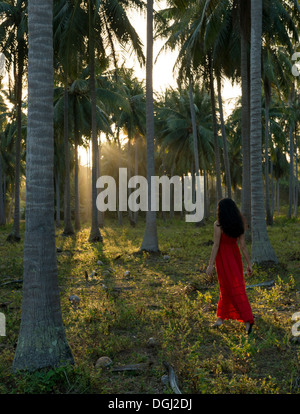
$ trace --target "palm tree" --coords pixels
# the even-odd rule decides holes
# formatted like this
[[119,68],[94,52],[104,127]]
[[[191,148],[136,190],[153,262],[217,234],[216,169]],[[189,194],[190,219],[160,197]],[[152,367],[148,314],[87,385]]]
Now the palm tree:
[[100,56],[105,57],[105,45],[111,48],[113,59],[116,55],[114,44],[117,43],[122,45],[131,44],[140,62],[144,62],[144,58],[140,40],[134,28],[131,24],[126,13],[126,9],[131,6],[139,7],[139,9],[143,8],[143,2],[136,0],[127,1],[121,0],[108,0],[101,3],[98,1],[93,0],[88,2],[87,7],[87,13],[88,17],[87,21],[88,53],[90,77],[90,91],[92,107],[92,149],[93,153],[92,184],[92,223],[89,241],[101,241],[102,239],[98,224],[96,202],[97,192],[96,188],[97,170],[97,155],[98,151],[97,136],[96,111],[95,73],[96,51],[100,52]]
[[68,82],[68,76],[66,71],[64,74],[65,79],[64,92],[64,148],[65,170],[64,193],[64,227],[63,234],[66,236],[70,236],[74,234],[74,231],[71,216],[71,205],[70,182],[70,160],[69,127],[69,105]]
[[257,154],[261,154],[262,144],[261,112],[262,108],[261,99],[261,56],[262,18],[262,0],[252,0],[251,5],[251,39],[250,72],[251,77],[250,86],[250,137],[251,185],[251,208],[252,252],[252,261],[257,263],[268,262],[277,262],[277,258],[268,237],[265,219],[262,175],[261,164],[261,158]]
[[12,145],[8,144],[13,143],[13,139],[7,140],[7,134],[5,134],[7,118],[6,115],[7,115],[6,111],[7,109],[3,98],[0,94],[0,130],[1,128],[0,137],[0,225],[4,225],[6,222],[6,193],[7,179],[6,175],[8,164],[8,160],[11,156],[12,150],[13,150]]
[[221,83],[221,77],[218,73],[217,78],[217,85],[218,97],[219,109],[221,128],[222,137],[223,149],[224,165],[225,169],[226,191],[226,196],[230,198],[232,197],[231,190],[231,181],[230,164],[228,152],[228,145],[227,141],[225,125],[223,109],[222,95],[221,88],[222,88]]
[[289,151],[290,163],[289,186],[289,199],[288,218],[292,218],[292,213],[294,193],[294,141],[295,123],[292,115],[293,109],[293,104],[295,93],[295,86],[296,85],[292,84],[291,89],[289,100],[290,117],[289,126]]
[[64,143],[65,177],[64,175],[64,227],[63,234],[69,236],[74,234],[74,230],[71,217],[70,172],[71,165],[70,156],[70,127],[69,116],[73,108],[70,108],[69,95],[70,79],[77,69],[77,53],[83,49],[82,40],[82,30],[78,21],[84,17],[78,2],[73,3],[63,0],[56,0],[54,4],[54,50],[56,61],[56,66],[58,66],[58,76],[64,89],[64,125],[63,129]]
[[[251,5],[251,0],[238,1],[239,13],[240,42],[241,58],[241,62],[240,66],[241,78],[242,103],[241,122],[242,148],[242,211],[250,230],[251,224],[251,190],[250,167],[250,77],[249,73],[250,61],[250,27]],[[252,236],[250,232],[246,231],[246,235],[247,239]]]
[[13,67],[14,79],[14,95],[17,118],[17,126],[15,146],[15,199],[13,230],[6,240],[13,241],[20,241],[19,222],[20,224],[20,163],[21,151],[22,129],[22,87],[27,55],[27,42],[26,38],[27,22],[27,13],[26,15],[27,2],[23,0],[18,0],[17,2],[13,1],[9,2],[0,2],[0,12],[2,19],[0,29],[0,35],[1,51],[3,52],[10,67]]
[[[194,89],[192,99],[195,119],[192,122],[191,100],[190,98],[191,94],[189,85],[184,89],[177,90],[170,88],[166,90],[165,95],[161,97],[157,104],[157,114],[156,118],[157,130],[157,139],[160,151],[163,155],[164,169],[173,176],[175,171],[177,175],[187,174],[195,172],[196,165],[198,165],[199,171],[205,176],[210,169],[214,158],[212,125],[211,104],[210,99],[204,88],[197,85]],[[195,152],[195,140],[194,131],[196,131],[196,136],[198,152],[198,164],[195,163],[196,159]],[[204,187],[205,197],[205,207],[207,200],[206,187]],[[207,210],[206,208],[204,218],[207,218]],[[172,202],[171,207],[173,204],[173,197]]]
[[[60,194],[61,182],[61,178],[63,175],[64,168],[63,161],[63,157],[64,151],[62,139],[59,129],[55,129],[55,122],[54,124],[54,167],[55,188],[56,202],[56,227],[60,229],[61,223],[60,211],[61,209],[61,204],[60,200],[61,200]],[[55,115],[54,118],[55,120]]]
[[72,354],[66,339],[62,320],[57,279],[57,270],[55,240],[53,178],[53,80],[52,1],[29,0],[28,9],[29,52],[28,67],[28,131],[27,164],[26,215],[26,223],[24,249],[23,296],[21,325],[18,342],[13,363],[13,371],[22,370],[35,370],[46,367],[52,367],[73,362]]
[[[120,102],[121,104],[118,109],[114,111],[114,115],[117,131],[121,128],[127,136],[128,140],[127,162],[128,168],[128,179],[130,178],[133,164],[131,155],[132,141],[134,141],[134,164],[135,168],[134,175],[138,175],[138,155],[139,142],[141,136],[145,136],[145,118],[146,114],[145,107],[145,93],[144,82],[139,81],[134,75],[133,70],[128,70],[123,67],[115,71],[115,84],[117,85],[117,89],[122,99]],[[129,218],[131,225],[136,225],[138,213],[133,214],[129,210]],[[130,188],[128,192],[130,195]]]
[[151,178],[155,176],[154,142],[154,129],[153,98],[153,0],[147,0],[147,45],[146,68],[146,128],[147,150],[147,169],[148,191],[148,209],[146,213],[146,225],[143,239],[141,247],[141,250],[152,252],[157,252],[159,251],[157,234],[156,211],[151,209]]

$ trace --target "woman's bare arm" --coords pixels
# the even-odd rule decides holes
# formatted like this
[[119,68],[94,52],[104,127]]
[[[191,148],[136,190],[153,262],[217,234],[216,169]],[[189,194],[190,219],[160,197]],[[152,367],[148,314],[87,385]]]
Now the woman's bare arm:
[[244,256],[247,263],[247,269],[249,274],[252,274],[252,270],[250,257],[247,246],[246,247],[245,237],[243,233],[239,238],[238,240],[239,240],[240,249],[241,249],[243,256]]
[[215,222],[214,225],[214,243],[212,249],[210,258],[209,265],[207,269],[207,275],[211,275],[213,270],[214,263],[216,258],[219,247],[221,235],[221,230],[220,226],[217,225],[217,222]]

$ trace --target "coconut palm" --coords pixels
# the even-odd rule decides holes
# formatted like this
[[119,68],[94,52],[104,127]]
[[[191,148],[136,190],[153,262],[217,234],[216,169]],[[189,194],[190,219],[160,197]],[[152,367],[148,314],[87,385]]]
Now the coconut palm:
[[[125,100],[125,105],[120,106],[119,110],[115,111],[115,119],[117,130],[121,128],[128,138],[127,145],[128,148],[127,152],[128,158],[127,162],[128,168],[128,178],[130,178],[134,163],[134,175],[137,176],[138,172],[139,142],[142,136],[145,136],[145,124],[146,120],[145,101],[145,93],[144,82],[139,81],[135,76],[134,78],[133,70],[127,70],[129,69],[122,68],[117,70],[116,76],[118,80],[117,87],[123,101]],[[135,226],[137,219],[137,212],[134,214],[129,210],[129,219],[131,224]],[[134,162],[132,159],[132,141],[134,144]]]
[[261,102],[261,51],[262,45],[261,41],[262,33],[262,0],[252,0],[251,5],[251,45],[250,72],[251,78],[250,85],[250,121],[250,138],[251,150],[250,154],[251,168],[251,212],[252,248],[251,252],[252,256],[252,261],[257,263],[266,262],[277,262],[277,258],[268,237],[265,219],[263,196],[263,187],[261,165],[261,159],[257,154],[261,154],[262,144],[261,111],[262,107]]
[[15,145],[15,195],[14,218],[12,233],[6,238],[10,241],[20,241],[19,225],[20,221],[20,163],[21,151],[22,129],[22,88],[27,56],[27,14],[26,10],[27,6],[27,1],[21,0],[16,1],[0,2],[0,14],[1,18],[0,31],[0,48],[6,58],[8,69],[12,67],[14,75],[14,100],[17,116],[17,127]]
[[12,123],[7,123],[7,108],[4,99],[0,94],[0,161],[0,225],[4,225],[6,222],[6,204],[7,182],[10,175],[13,179],[14,173],[13,164],[14,150],[13,146],[14,142],[13,135],[14,137],[14,131],[11,133],[8,132],[12,130]]
[[23,296],[21,325],[18,342],[13,363],[13,370],[34,370],[46,367],[52,367],[73,362],[72,354],[66,339],[61,315],[57,276],[56,252],[55,243],[53,177],[53,58],[52,1],[29,0],[28,9],[29,54],[28,63],[28,130],[27,161],[26,222],[24,250]]
[[[205,56],[202,43],[199,42],[196,49],[191,50],[187,46],[188,40],[194,28],[193,25],[198,9],[195,13],[195,5],[197,9],[197,2],[170,2],[171,7],[160,12],[160,16],[162,20],[158,20],[158,35],[167,39],[162,50],[168,48],[172,50],[178,47],[179,51],[178,57],[174,67],[174,72],[177,71],[178,81],[179,86],[188,84],[190,112],[193,141],[193,151],[194,157],[192,169],[198,177],[200,173],[199,166],[199,158],[196,119],[194,100],[195,79],[199,78],[201,72],[198,65],[206,66],[202,56]],[[219,144],[217,136],[215,134],[216,156],[217,160],[216,163],[218,187],[220,191],[221,183],[218,166]],[[167,25],[163,24],[166,17],[172,23]],[[217,121],[214,116],[214,121]]]
[[[57,72],[57,76],[64,89],[64,122],[63,126],[64,146],[65,173],[64,178],[64,227],[63,234],[67,236],[74,234],[74,230],[71,217],[70,174],[71,165],[70,156],[70,126],[69,115],[73,108],[70,108],[69,95],[69,87],[72,82],[72,78],[76,77],[78,70],[78,53],[83,51],[83,34],[81,26],[79,23],[85,16],[78,2],[71,2],[63,0],[56,0],[54,3],[54,51],[56,60]],[[76,224],[78,225],[77,219]]]
[[95,52],[100,50],[104,57],[104,52],[105,36],[107,36],[108,44],[112,49],[112,55],[115,56],[114,43],[117,42],[123,45],[130,43],[137,55],[140,62],[144,62],[144,58],[140,40],[136,32],[130,22],[126,13],[126,9],[130,6],[143,7],[143,3],[137,0],[125,1],[107,0],[101,3],[97,1],[89,1],[87,5],[88,21],[88,50],[90,77],[90,89],[92,109],[92,144],[93,158],[92,181],[92,223],[89,241],[101,241],[102,239],[98,224],[96,204],[97,191],[96,188],[96,173],[98,146],[97,141],[96,107],[95,76]]
[[[211,107],[210,98],[203,88],[196,87],[193,94],[193,104],[195,115],[195,128],[192,124],[192,117],[190,107],[190,92],[189,88],[178,91],[171,88],[167,90],[164,96],[158,101],[157,118],[157,134],[158,142],[162,156],[165,170],[172,176],[176,173],[178,175],[191,173],[194,177],[195,171],[195,158],[194,131],[196,131],[197,141],[199,174],[202,173],[205,177],[213,164],[214,155],[213,144]],[[205,199],[204,220],[208,214],[207,207],[207,194],[204,186]],[[195,183],[193,179],[193,188]],[[173,197],[171,205],[173,205]]]
[[153,111],[154,107],[153,100],[153,0],[147,0],[147,41],[146,64],[146,130],[147,152],[147,169],[148,191],[148,209],[146,213],[146,225],[142,244],[140,249],[151,252],[157,252],[159,251],[157,234],[156,211],[151,209],[151,196],[153,196],[151,189],[151,178],[155,176],[154,140],[154,115]]

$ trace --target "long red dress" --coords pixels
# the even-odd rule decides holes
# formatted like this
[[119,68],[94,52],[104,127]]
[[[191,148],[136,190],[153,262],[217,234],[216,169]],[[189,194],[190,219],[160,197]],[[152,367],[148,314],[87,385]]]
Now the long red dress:
[[215,261],[220,290],[220,296],[217,309],[217,316],[223,320],[232,319],[242,322],[248,322],[253,324],[254,320],[250,304],[246,293],[243,269],[243,264],[240,251],[237,243],[237,239],[228,236],[222,231],[219,249]]

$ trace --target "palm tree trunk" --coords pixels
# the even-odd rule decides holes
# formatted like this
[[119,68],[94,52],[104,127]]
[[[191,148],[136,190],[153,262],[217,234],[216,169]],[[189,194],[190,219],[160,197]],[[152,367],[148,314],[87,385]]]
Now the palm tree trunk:
[[28,65],[28,114],[26,179],[26,223],[24,249],[23,296],[21,326],[16,350],[13,363],[13,371],[24,370],[34,371],[41,368],[58,366],[73,362],[73,357],[65,336],[60,306],[60,299],[57,280],[57,269],[55,240],[54,209],[53,165],[54,155],[53,118],[53,53],[52,30],[52,0],[29,0],[28,9],[29,50]]
[[[193,85],[192,80],[190,75],[189,84],[189,101],[191,116],[192,125],[193,139],[194,159],[195,171],[196,177],[200,177],[199,155],[198,146],[198,137],[196,119],[196,115],[194,103],[193,90]],[[193,172],[192,177],[192,181],[194,185],[194,189],[193,196],[194,196],[193,203],[195,202],[195,176]],[[199,222],[195,223],[196,226],[202,225],[204,218]],[[196,190],[200,191],[200,188]],[[199,181],[200,183],[200,178]]]
[[71,207],[70,186],[70,160],[69,137],[69,132],[68,121],[69,113],[68,115],[69,107],[68,101],[67,78],[67,74],[65,73],[64,98],[64,144],[65,166],[64,194],[64,229],[63,234],[67,236],[74,234],[74,232],[71,217]]
[[298,163],[297,144],[297,129],[295,126],[295,188],[294,207],[294,216],[297,217],[298,215],[298,209],[299,191],[298,172]]
[[289,185],[289,201],[288,218],[290,219],[292,216],[293,203],[294,195],[294,133],[293,126],[290,126],[289,136],[290,146],[290,164]]
[[272,221],[273,223],[274,209],[274,200],[275,196],[274,191],[274,171],[272,158],[270,158],[270,166],[271,184],[271,211]]
[[[132,174],[132,156],[131,151],[132,153],[131,143],[131,139],[132,138],[128,137],[127,149],[128,153],[127,160],[127,168],[128,180],[131,178]],[[133,226],[135,225],[133,217],[133,213],[128,205],[128,216],[130,224]],[[130,188],[128,188],[128,198],[133,190]]]
[[16,105],[17,119],[16,150],[15,155],[15,187],[14,185],[15,193],[14,217],[12,233],[7,237],[7,241],[17,241],[17,242],[21,240],[20,233],[20,173],[21,151],[21,145],[22,123],[22,89],[23,67],[23,63],[21,57],[22,52],[18,51],[18,65],[16,83],[16,97],[17,101]]
[[[121,227],[123,223],[123,215],[121,210],[120,212],[119,203],[119,191],[117,191],[117,197],[118,219],[118,223]],[[120,129],[121,128],[117,127],[117,139],[119,155],[119,169],[121,166],[121,157],[122,153],[121,152],[120,135]],[[120,184],[118,180],[118,189]]]
[[[139,175],[138,174],[138,163],[139,147],[138,149],[139,145],[138,133],[136,133],[135,140],[135,176]],[[138,211],[137,211],[133,213],[134,217],[135,226],[137,224],[138,218]]]
[[[99,138],[99,143],[97,139],[97,177],[100,177],[101,175],[101,141]],[[104,226],[104,222],[105,212],[97,210],[98,220],[98,224],[100,228],[103,228]],[[101,189],[99,190],[98,188],[97,193],[97,197],[99,193],[100,191],[101,193]]]
[[75,174],[74,178],[75,194],[75,227],[76,231],[79,231],[81,227],[80,222],[80,209],[79,188],[79,170],[78,149],[78,140],[76,136],[75,141]]
[[7,184],[6,173],[4,173],[3,176],[3,198],[4,214],[4,225],[6,222],[6,213],[7,199],[6,194]]
[[264,83],[265,103],[265,150],[264,148],[265,156],[265,199],[266,219],[267,225],[273,225],[273,218],[271,212],[270,202],[269,179],[269,154],[268,156],[269,148],[269,112],[271,96],[270,86],[267,79]]
[[251,165],[251,199],[252,221],[252,261],[256,263],[269,262],[277,262],[277,258],[269,240],[267,232],[267,228],[265,220],[262,172],[262,159],[257,155],[261,153],[262,145],[261,110],[262,112],[261,99],[261,47],[262,25],[262,0],[252,0],[251,5],[251,48],[250,71],[251,76],[250,89],[250,111],[251,115],[250,124],[250,133],[251,151],[250,155]]
[[[294,126],[292,121],[290,119],[289,134],[289,142],[290,148],[289,152],[290,162],[289,186],[289,201],[288,218],[290,219],[292,216],[293,201],[294,187]],[[294,96],[294,84],[291,91],[289,106],[291,107],[293,102]]]
[[80,222],[80,208],[79,187],[79,162],[78,153],[79,137],[79,133],[76,112],[76,100],[74,100],[73,110],[74,116],[74,131],[75,153],[75,161],[74,182],[74,187],[75,199],[74,207],[75,213],[75,231],[79,231],[81,227]]
[[[170,210],[169,217],[171,221],[174,217],[174,185],[171,185],[170,192]],[[172,178],[174,174],[175,164],[175,163],[173,163],[171,169],[171,176]]]
[[212,62],[210,57],[209,59],[209,68],[210,90],[211,102],[212,110],[213,124],[214,146],[215,152],[216,174],[216,202],[218,202],[222,197],[221,177],[220,154],[218,138],[218,133],[216,113],[215,93],[214,89],[213,68]]
[[142,240],[141,250],[145,250],[151,252],[159,252],[158,243],[157,230],[156,215],[156,211],[152,211],[151,206],[151,177],[155,176],[154,144],[154,125],[153,102],[153,0],[147,0],[147,45],[146,68],[146,129],[147,151],[147,169],[148,191],[148,210],[146,213],[146,224],[143,241]]
[[55,175],[56,196],[56,227],[59,228],[60,228],[61,224],[60,217],[60,174],[58,170]]
[[279,178],[277,178],[276,184],[277,188],[276,192],[277,202],[277,212],[279,215],[279,206],[280,208],[279,203],[280,205],[279,200],[280,202],[279,193]]
[[209,213],[208,198],[208,193],[207,178],[207,174],[206,169],[203,170],[204,182],[204,218],[206,221],[209,217]]
[[95,69],[95,60],[94,37],[94,32],[92,24],[93,8],[93,2],[89,2],[89,56],[90,78],[90,91],[91,101],[92,123],[92,222],[90,234],[89,241],[102,241],[103,239],[100,232],[98,222],[98,216],[96,203],[97,195],[96,181],[97,181],[97,158],[98,145],[97,134],[96,111],[96,102]]
[[249,111],[250,113],[249,102],[250,87],[249,80],[249,65],[248,42],[247,38],[243,30],[245,28],[241,27],[241,69],[242,91],[242,111],[241,122],[242,144],[242,207],[241,209],[247,223],[248,227],[246,230],[246,239],[249,241],[251,234],[250,230],[251,226],[251,192],[250,169],[250,124]]
[[221,81],[220,76],[218,73],[217,80],[218,97],[221,129],[222,134],[223,150],[224,161],[225,171],[226,186],[227,192],[227,197],[231,198],[232,197],[231,190],[231,180],[230,167],[228,153],[227,139],[226,136],[225,125],[223,111],[223,107],[221,89]]
[[0,225],[4,225],[5,223],[5,218],[4,201],[4,187],[3,183],[4,183],[2,170],[1,153],[0,156]]
[[192,127],[193,138],[194,158],[195,172],[198,177],[200,169],[199,165],[199,161],[198,140],[197,127],[196,120],[196,116],[194,104],[193,89],[193,84],[191,79],[189,79],[189,102],[191,115]]

